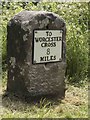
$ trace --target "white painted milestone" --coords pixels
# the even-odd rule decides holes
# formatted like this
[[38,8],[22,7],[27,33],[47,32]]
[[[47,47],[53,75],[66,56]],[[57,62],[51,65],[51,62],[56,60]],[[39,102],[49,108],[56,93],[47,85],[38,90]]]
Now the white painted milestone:
[[61,30],[34,30],[34,48],[33,59],[33,63],[45,63],[52,62],[61,61],[62,57],[62,37],[63,31]]

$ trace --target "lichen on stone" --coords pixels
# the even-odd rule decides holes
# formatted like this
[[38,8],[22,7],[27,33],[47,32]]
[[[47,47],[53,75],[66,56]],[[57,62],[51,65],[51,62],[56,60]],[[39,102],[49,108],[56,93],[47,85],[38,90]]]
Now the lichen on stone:
[[12,80],[14,81],[15,77],[13,76]]
[[15,68],[16,62],[16,58],[15,57],[11,57],[9,63],[10,61],[11,66],[14,68]]
[[35,24],[38,24],[38,20],[35,20]]
[[26,31],[27,31],[27,26],[29,25],[29,21],[23,21],[21,24],[21,28]]
[[40,26],[38,27],[41,28],[42,28],[48,25],[49,24],[49,20],[50,19],[46,18],[41,21],[39,21]]
[[11,73],[13,73],[13,70],[11,68]]
[[27,41],[28,40],[27,35],[26,33],[24,36],[23,34],[23,41]]
[[24,75],[24,71],[26,70],[22,69],[21,68],[20,74],[23,75]]

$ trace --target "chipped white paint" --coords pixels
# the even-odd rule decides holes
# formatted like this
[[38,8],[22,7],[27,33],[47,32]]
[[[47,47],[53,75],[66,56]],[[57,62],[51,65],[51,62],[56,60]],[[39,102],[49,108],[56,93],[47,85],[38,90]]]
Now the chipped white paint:
[[27,35],[26,33],[24,36],[23,34],[23,41],[27,41],[28,40]]

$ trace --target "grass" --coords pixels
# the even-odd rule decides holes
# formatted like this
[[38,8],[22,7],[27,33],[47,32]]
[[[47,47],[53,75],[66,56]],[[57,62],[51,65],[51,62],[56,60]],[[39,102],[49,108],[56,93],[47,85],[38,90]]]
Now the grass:
[[[88,86],[86,82],[83,86],[76,87],[73,85],[67,84],[67,89],[65,98],[62,100],[58,99],[53,101],[54,100],[49,100],[46,98],[42,99],[38,102],[32,102],[28,103],[24,101],[19,100],[18,98],[13,96],[14,95],[8,96],[3,97],[2,104],[3,105],[2,110],[0,117],[1,118],[88,118]],[[6,75],[4,75],[2,84],[3,88],[2,94],[4,94],[4,92],[6,88],[6,79],[7,79]]]

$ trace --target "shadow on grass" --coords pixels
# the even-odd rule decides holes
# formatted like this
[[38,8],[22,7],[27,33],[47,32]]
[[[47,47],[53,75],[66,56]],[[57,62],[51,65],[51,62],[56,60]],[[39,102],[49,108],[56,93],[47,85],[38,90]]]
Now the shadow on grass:
[[28,108],[33,108],[34,106],[38,108],[44,108],[42,107],[48,108],[52,106],[52,107],[56,105],[59,105],[61,103],[61,99],[58,97],[56,97],[52,95],[47,95],[42,97],[40,96],[36,97],[32,97],[26,98],[25,97],[21,98],[20,97],[15,95],[16,94],[10,93],[5,92],[2,96],[2,103],[3,107],[4,107],[10,110],[15,110],[20,111],[24,110]]

